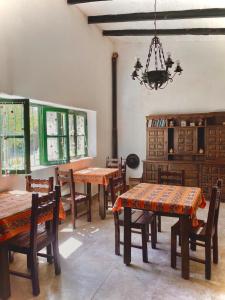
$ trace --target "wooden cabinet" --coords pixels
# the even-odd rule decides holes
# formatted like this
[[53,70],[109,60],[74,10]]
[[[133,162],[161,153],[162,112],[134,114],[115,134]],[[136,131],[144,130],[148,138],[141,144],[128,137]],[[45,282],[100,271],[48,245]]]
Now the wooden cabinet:
[[197,128],[185,128],[179,127],[174,129],[174,152],[177,154],[197,154]]
[[158,168],[165,170],[178,171],[185,170],[185,185],[190,186],[197,186],[201,187],[206,198],[210,200],[210,195],[212,187],[216,182],[218,178],[222,178],[224,185],[222,192],[222,200],[225,201],[225,125],[225,111],[216,113],[172,115],[151,115],[147,117],[147,144],[146,159],[144,162],[143,175],[146,182],[156,183],[158,175]]
[[156,160],[161,159],[165,159],[167,158],[168,150],[168,134],[166,129],[160,128],[149,128],[147,131],[147,159],[154,159]]

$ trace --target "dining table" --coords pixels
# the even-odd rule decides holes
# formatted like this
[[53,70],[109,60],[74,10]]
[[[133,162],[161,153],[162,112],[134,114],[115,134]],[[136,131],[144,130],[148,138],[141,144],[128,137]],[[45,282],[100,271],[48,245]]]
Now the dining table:
[[[17,235],[24,232],[28,232],[30,229],[31,221],[30,223],[32,200],[32,193],[18,190],[2,192],[0,194],[0,299],[8,299],[11,293],[10,290],[9,265],[8,252],[7,242],[12,238]],[[38,223],[42,223],[52,220],[52,213],[49,213],[39,217]],[[60,205],[59,217],[61,220],[65,218],[65,213],[63,209],[61,202]]]
[[124,264],[130,265],[131,261],[131,210],[136,209],[148,211],[152,211],[159,215],[171,217],[178,217],[180,221],[181,251],[181,274],[184,279],[189,279],[189,234],[191,226],[197,226],[198,222],[196,215],[198,207],[203,208],[207,205],[201,189],[197,187],[189,187],[170,185],[166,185],[146,183],[141,183],[131,189],[118,197],[113,207],[113,211],[120,211],[124,208]]
[[[85,169],[74,171],[73,176],[74,174],[74,181],[78,183],[82,183],[87,184],[87,192],[91,200],[91,192],[92,186],[93,184],[100,185],[101,189],[100,188],[99,201],[99,214],[101,218],[101,219],[105,219],[106,215],[106,203],[105,190],[109,184],[109,179],[113,177],[116,177],[120,175],[120,171],[119,168],[108,168],[94,167],[90,167]],[[102,192],[102,196],[100,195]]]

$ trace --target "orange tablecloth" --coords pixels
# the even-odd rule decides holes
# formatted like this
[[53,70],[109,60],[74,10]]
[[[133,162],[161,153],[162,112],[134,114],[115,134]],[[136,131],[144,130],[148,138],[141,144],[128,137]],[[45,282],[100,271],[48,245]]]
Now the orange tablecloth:
[[[28,231],[30,228],[30,222],[32,199],[32,193],[24,191],[10,191],[5,193],[0,193],[0,242],[4,241],[11,238],[16,235],[22,232]],[[40,217],[39,222],[40,223],[47,221],[52,219],[52,214],[48,213]],[[61,204],[60,205],[60,216],[59,214],[60,219],[65,219],[65,213]]]
[[75,182],[87,183],[98,184],[107,186],[109,183],[109,178],[111,177],[115,177],[120,175],[120,173],[119,169],[115,168],[103,168],[93,167],[95,168],[90,168],[84,169],[77,171],[74,172],[74,178]]
[[127,192],[119,196],[116,201],[113,208],[114,211],[119,211],[123,207],[127,207],[139,209],[143,209],[151,211],[167,213],[171,213],[183,215],[187,215],[191,216],[193,221],[193,225],[196,225],[197,221],[196,216],[196,211],[198,207],[204,208],[206,206],[206,202],[200,188],[192,187],[175,186],[143,183],[141,183],[133,188]]

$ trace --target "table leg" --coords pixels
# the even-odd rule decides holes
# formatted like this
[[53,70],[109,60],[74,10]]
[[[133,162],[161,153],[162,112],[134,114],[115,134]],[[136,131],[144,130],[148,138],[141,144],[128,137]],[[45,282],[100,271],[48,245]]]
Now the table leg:
[[100,190],[100,195],[101,194],[101,192],[102,190],[102,195],[101,195],[100,196],[99,201],[99,214],[101,218],[101,219],[105,219],[106,215],[105,199],[105,186],[103,185],[101,185]]
[[87,183],[87,187],[88,203],[88,207],[89,205],[88,209],[89,213],[88,214],[88,222],[91,222],[92,219],[91,214],[92,199],[91,188],[91,183]]
[[8,253],[8,249],[6,244],[1,244],[0,247],[0,299],[8,299],[10,296],[10,283],[9,272]]
[[182,267],[181,265],[182,277],[185,279],[189,279],[189,236],[190,224],[190,220],[189,216],[182,216],[181,218],[180,216],[181,232],[181,261]]
[[124,210],[124,264],[129,265],[130,265],[131,261],[131,208],[129,208],[125,207]]

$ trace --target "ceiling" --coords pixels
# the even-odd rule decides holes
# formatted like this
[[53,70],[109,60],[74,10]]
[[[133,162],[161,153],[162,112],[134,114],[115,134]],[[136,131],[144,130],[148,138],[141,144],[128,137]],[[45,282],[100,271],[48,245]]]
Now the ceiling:
[[[105,1],[85,3],[75,5],[87,16],[93,16],[113,14],[124,14],[142,12],[152,12],[154,9],[154,0],[115,0],[111,1]],[[185,10],[196,9],[219,8],[225,8],[225,0],[157,0],[157,11],[170,11]],[[225,17],[221,18],[211,18],[191,19],[169,20],[157,20],[157,29],[168,29],[191,28],[225,28]],[[132,22],[106,23],[96,24],[101,30],[110,30],[133,29],[153,29],[153,21],[133,21]],[[110,37],[114,39],[139,41],[141,37]],[[88,26],[96,26],[91,24]]]

